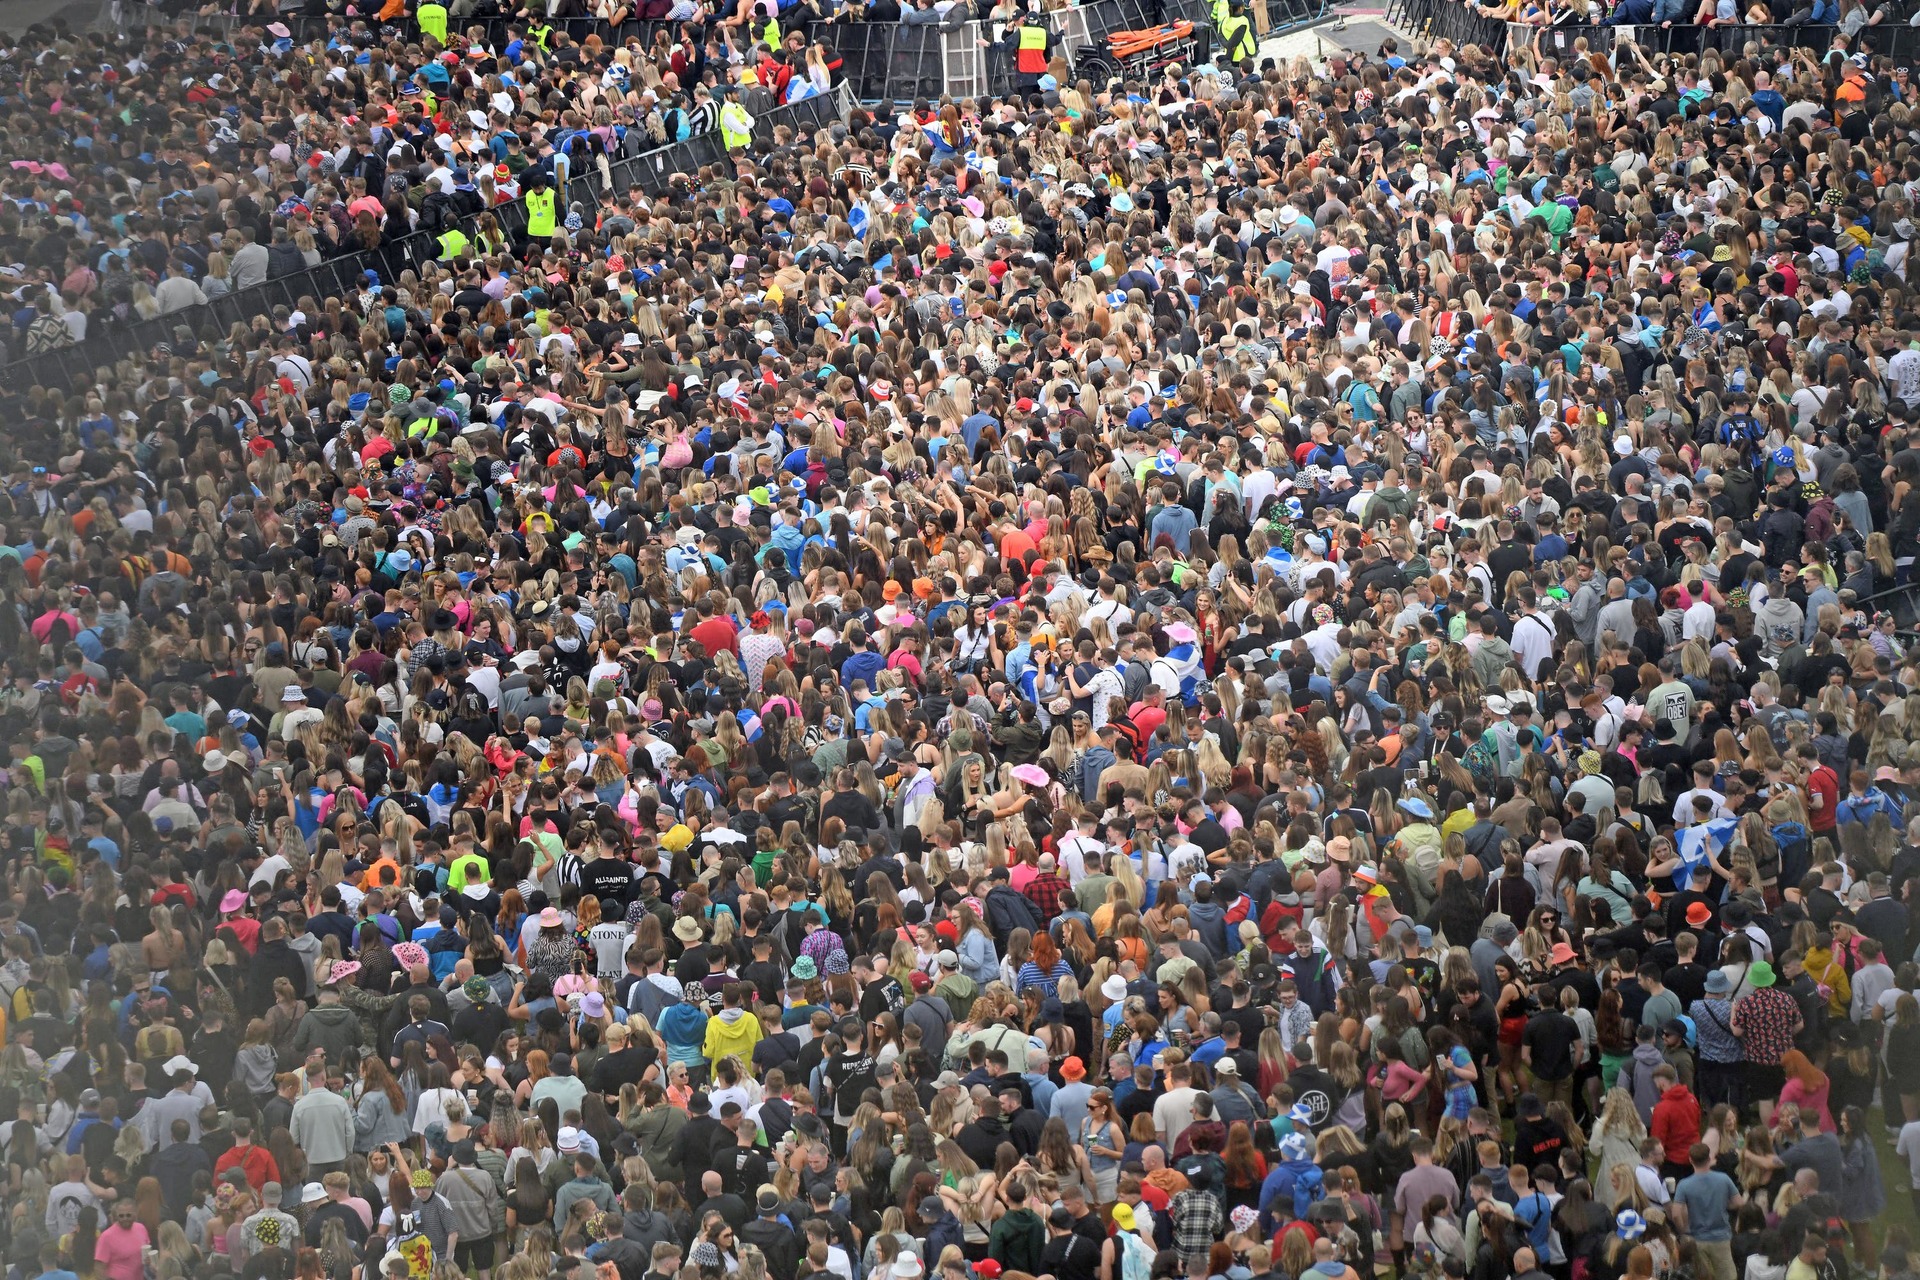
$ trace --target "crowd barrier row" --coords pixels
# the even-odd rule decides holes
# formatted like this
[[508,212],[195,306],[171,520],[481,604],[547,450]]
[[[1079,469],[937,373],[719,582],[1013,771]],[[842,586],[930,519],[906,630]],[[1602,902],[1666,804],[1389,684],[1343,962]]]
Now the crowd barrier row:
[[[365,285],[365,273],[372,269],[386,282],[439,256],[437,237],[416,231],[383,243],[378,249],[327,259],[311,269],[275,278],[160,317],[131,324],[99,325],[84,342],[11,361],[0,373],[11,385],[72,391],[93,383],[99,369],[129,357],[146,357],[160,342],[172,343],[179,326],[186,326],[197,339],[211,327],[223,336],[231,326],[283,306],[292,311],[303,296],[322,301],[329,297],[356,296]],[[557,217],[563,219],[568,207],[579,203],[590,226],[610,180],[615,194],[624,195],[635,187],[651,196],[667,194],[676,175],[697,176],[704,167],[731,163],[718,130],[614,163],[605,179],[594,166],[585,173],[572,173]],[[829,94],[781,106],[756,116],[752,132],[755,151],[769,146],[782,126],[804,133],[846,119],[855,104],[850,92],[843,88]],[[528,214],[524,200],[515,200],[457,220],[469,240],[479,242],[483,217],[487,217],[510,244],[524,240]]]
[[1387,19],[1424,43],[1446,39],[1457,45],[1475,44],[1500,56],[1523,47],[1536,47],[1559,58],[1573,55],[1583,44],[1587,51],[1610,55],[1619,44],[1632,43],[1651,54],[1694,55],[1709,51],[1738,53],[1748,46],[1774,47],[1789,46],[1825,51],[1844,38],[1848,50],[1882,54],[1908,63],[1920,59],[1920,27],[1901,23],[1866,27],[1848,38],[1834,24],[1796,24],[1707,26],[1691,23],[1656,25],[1560,23],[1544,27],[1509,23],[1487,16],[1464,0],[1390,0]]

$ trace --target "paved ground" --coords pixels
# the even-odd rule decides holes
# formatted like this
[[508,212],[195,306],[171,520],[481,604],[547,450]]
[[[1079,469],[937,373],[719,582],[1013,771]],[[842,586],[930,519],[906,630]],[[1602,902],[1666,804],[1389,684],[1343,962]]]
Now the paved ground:
[[1403,49],[1409,44],[1407,37],[1386,24],[1382,9],[1342,5],[1339,10],[1343,19],[1263,41],[1259,48],[1259,58],[1289,59],[1304,56],[1316,61],[1334,51],[1364,51],[1372,55],[1388,37],[1398,38]]
[[70,28],[85,29],[100,16],[101,0],[5,0],[0,6],[0,29],[10,33],[18,33],[37,22],[44,22],[56,17],[64,19]]

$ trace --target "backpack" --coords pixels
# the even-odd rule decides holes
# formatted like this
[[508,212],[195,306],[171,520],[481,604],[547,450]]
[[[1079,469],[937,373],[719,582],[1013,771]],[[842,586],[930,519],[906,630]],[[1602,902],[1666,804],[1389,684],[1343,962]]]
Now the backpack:
[[1004,943],[1014,929],[1025,928],[1034,933],[1044,930],[1045,924],[1034,904],[1027,898],[1009,887],[995,890],[987,895],[986,903],[986,923],[997,941]]
[[1138,1232],[1117,1231],[1115,1237],[1121,1257],[1121,1280],[1150,1280],[1156,1255],[1155,1250],[1143,1240]]
[[1469,745],[1462,763],[1476,783],[1482,784],[1490,792],[1498,781],[1499,759],[1497,750],[1484,735]]
[[1312,1206],[1324,1197],[1324,1177],[1321,1169],[1309,1164],[1305,1169],[1289,1170],[1291,1177],[1283,1181],[1282,1189],[1290,1189],[1294,1220],[1305,1221]]
[[1787,822],[1772,826],[1770,833],[1778,850],[1778,866],[1780,876],[1793,875],[1788,884],[1798,884],[1799,880],[1811,866],[1811,840],[1808,828],[1797,822]]

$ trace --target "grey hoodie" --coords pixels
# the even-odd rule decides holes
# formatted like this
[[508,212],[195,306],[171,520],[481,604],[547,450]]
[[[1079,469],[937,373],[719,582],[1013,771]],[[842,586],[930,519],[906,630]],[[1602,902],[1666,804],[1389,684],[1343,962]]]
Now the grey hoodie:
[[362,1047],[360,1020],[356,1014],[338,1003],[319,1005],[308,1012],[295,1029],[290,1046],[293,1060],[303,1062],[311,1049],[318,1047],[324,1049],[328,1063],[341,1063],[348,1051]]
[[1785,649],[1800,642],[1804,621],[1804,611],[1786,595],[1774,594],[1755,613],[1755,629],[1763,644],[1763,656],[1776,659]]
[[1653,1073],[1667,1063],[1657,1043],[1636,1043],[1630,1062],[1620,1068],[1626,1077],[1620,1083],[1630,1085],[1636,1107],[1644,1124],[1650,1124],[1653,1109],[1660,1099],[1661,1087],[1654,1082]]

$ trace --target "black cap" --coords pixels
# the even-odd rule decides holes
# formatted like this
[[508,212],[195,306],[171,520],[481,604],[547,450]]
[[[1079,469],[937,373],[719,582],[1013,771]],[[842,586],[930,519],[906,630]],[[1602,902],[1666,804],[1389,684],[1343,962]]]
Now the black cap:
[[758,1208],[761,1215],[770,1216],[777,1214],[780,1206],[780,1200],[777,1192],[767,1189],[760,1192],[758,1198]]
[[711,1111],[711,1102],[708,1094],[702,1091],[693,1092],[688,1101],[688,1110],[695,1114],[705,1114]]

